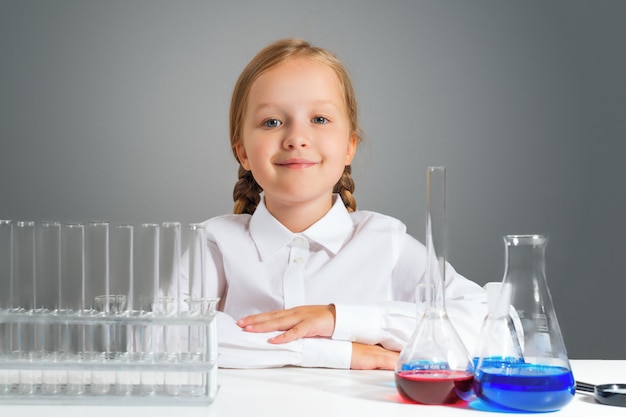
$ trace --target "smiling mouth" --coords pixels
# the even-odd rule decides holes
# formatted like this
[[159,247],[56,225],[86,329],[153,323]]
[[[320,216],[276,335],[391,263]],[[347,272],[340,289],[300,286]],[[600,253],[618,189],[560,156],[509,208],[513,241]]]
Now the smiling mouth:
[[302,169],[311,167],[316,165],[319,163],[315,162],[306,160],[289,160],[277,164],[278,166],[293,169]]

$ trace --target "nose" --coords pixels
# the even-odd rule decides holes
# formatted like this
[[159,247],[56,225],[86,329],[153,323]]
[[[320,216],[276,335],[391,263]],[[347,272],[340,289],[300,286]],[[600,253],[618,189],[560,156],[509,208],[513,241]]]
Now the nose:
[[310,134],[307,127],[305,123],[297,122],[292,122],[291,126],[286,130],[286,135],[283,142],[283,146],[287,149],[292,149],[305,148],[309,146],[311,141]]

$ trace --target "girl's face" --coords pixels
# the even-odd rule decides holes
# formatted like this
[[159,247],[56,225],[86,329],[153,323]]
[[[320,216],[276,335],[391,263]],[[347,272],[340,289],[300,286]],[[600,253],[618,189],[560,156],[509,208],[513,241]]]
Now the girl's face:
[[356,149],[357,137],[351,130],[347,111],[339,79],[331,68],[316,61],[303,57],[297,57],[279,65],[262,74],[253,84],[249,93],[247,107],[243,118],[242,139],[235,149],[243,168],[252,171],[253,176],[263,189],[268,208],[314,203],[329,208],[331,203],[332,189],[342,175],[345,166],[351,163]]

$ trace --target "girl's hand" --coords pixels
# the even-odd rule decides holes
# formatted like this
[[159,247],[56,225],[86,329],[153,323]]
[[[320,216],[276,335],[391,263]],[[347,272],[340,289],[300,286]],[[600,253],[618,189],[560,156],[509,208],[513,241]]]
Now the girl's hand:
[[244,331],[259,333],[285,330],[284,333],[270,339],[269,342],[276,344],[286,343],[298,339],[308,337],[329,337],[333,334],[335,323],[335,307],[332,305],[305,306],[301,306],[285,310],[279,310],[257,314],[245,317],[236,322]]
[[394,370],[399,356],[399,352],[388,350],[378,345],[369,345],[353,342],[352,346],[351,369],[366,370],[377,369]]

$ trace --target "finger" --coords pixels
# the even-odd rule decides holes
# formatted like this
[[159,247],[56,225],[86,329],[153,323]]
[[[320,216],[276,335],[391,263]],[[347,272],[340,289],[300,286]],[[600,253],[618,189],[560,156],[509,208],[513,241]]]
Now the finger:
[[278,310],[276,311],[266,312],[248,316],[238,319],[237,323],[240,327],[244,327],[249,325],[253,325],[273,320],[281,317],[285,315],[286,311],[284,310]]
[[297,325],[302,321],[297,317],[293,316],[282,316],[266,320],[262,322],[258,322],[254,324],[247,324],[242,328],[246,331],[253,332],[269,332],[274,331],[289,330]]
[[269,339],[269,343],[276,344],[282,344],[290,342],[301,338],[306,337],[306,332],[303,332],[296,326],[274,337]]

